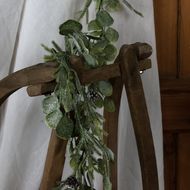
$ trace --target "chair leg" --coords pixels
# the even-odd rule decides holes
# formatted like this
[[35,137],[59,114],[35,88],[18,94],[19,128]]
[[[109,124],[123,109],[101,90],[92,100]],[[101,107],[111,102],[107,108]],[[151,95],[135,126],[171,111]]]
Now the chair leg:
[[124,83],[128,98],[129,106],[132,118],[138,149],[139,156],[140,160],[142,177],[143,185],[143,190],[159,190],[158,177],[156,159],[153,139],[151,129],[145,98],[141,79],[138,68],[138,62],[136,53],[137,47],[133,46],[123,46],[120,52],[121,63],[120,65],[122,74],[122,78]]
[[108,136],[105,140],[108,147],[113,151],[115,155],[115,159],[113,163],[111,163],[111,174],[112,190],[117,190],[118,184],[117,167],[118,161],[117,163],[118,144],[118,122],[120,103],[123,86],[123,84],[120,76],[119,78],[112,79],[113,91],[112,100],[113,98],[116,107],[116,111],[112,113],[104,111],[104,117],[106,121],[104,125],[104,129],[108,132]]
[[52,131],[51,137],[50,139],[48,151],[43,175],[40,187],[40,190],[50,190],[54,187],[56,186],[56,182],[60,181],[62,176],[63,167],[64,167],[65,158],[66,146],[67,142],[60,139],[56,136],[55,131]]

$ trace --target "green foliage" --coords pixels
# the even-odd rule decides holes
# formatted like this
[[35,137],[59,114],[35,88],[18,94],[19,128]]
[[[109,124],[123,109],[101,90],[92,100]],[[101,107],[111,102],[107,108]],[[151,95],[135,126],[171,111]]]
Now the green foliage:
[[115,46],[111,44],[108,44],[104,49],[103,51],[105,59],[108,61],[113,61],[115,58],[117,54],[117,50]]
[[102,11],[98,11],[96,17],[96,18],[98,22],[102,27],[106,27],[111,26],[114,22],[113,18],[111,16],[107,11],[103,10]]
[[90,54],[84,53],[83,56],[87,64],[88,65],[94,67],[98,66],[96,65],[98,64],[96,59]]
[[88,29],[89,31],[93,30],[97,31],[98,30],[102,30],[102,26],[100,24],[97,20],[94,20],[90,21],[88,25]]
[[47,96],[43,101],[42,106],[43,104],[43,112],[46,114],[48,114],[54,111],[59,109],[60,105],[59,106],[58,98],[55,96]]
[[98,83],[98,87],[100,92],[105,96],[111,96],[113,91],[113,89],[111,83],[110,83],[106,81],[101,81],[99,82]]
[[106,31],[105,35],[107,39],[111,42],[115,42],[118,41],[119,37],[119,33],[114,29],[110,27],[106,30]]
[[56,110],[50,113],[46,116],[45,121],[48,127],[53,128],[51,129],[56,129],[57,126],[62,116],[62,112],[60,110]]
[[115,112],[115,105],[112,99],[110,98],[105,98],[104,101],[104,107],[106,111],[111,112]]
[[82,25],[78,22],[74,20],[69,20],[65,22],[61,25],[60,26],[59,28],[61,36],[62,35],[68,35],[76,32],[80,32],[82,29]]
[[[104,117],[97,112],[97,108],[103,108],[109,112],[115,112],[115,107],[114,102],[111,98],[113,91],[113,87],[109,81],[101,81],[84,86],[82,86],[76,72],[72,69],[70,61],[70,56],[79,56],[83,58],[86,68],[96,68],[105,65],[114,60],[117,54],[117,49],[114,44],[119,39],[119,33],[112,27],[114,20],[110,14],[110,11],[118,11],[121,6],[120,0],[86,0],[83,9],[78,12],[76,21],[71,19],[60,25],[59,29],[59,33],[65,37],[65,50],[62,50],[56,42],[52,42],[52,48],[42,45],[49,54],[44,56],[44,61],[56,61],[59,65],[55,75],[55,79],[57,84],[53,93],[45,97],[42,104],[46,125],[55,130],[58,137],[68,141],[68,149],[70,153],[70,164],[73,170],[73,175],[59,183],[55,190],[67,189],[80,190],[94,190],[94,171],[100,173],[103,177],[104,190],[111,190],[112,186],[110,180],[110,172],[109,163],[114,160],[114,153],[103,143],[103,136],[107,134],[103,129]],[[96,15],[94,19],[89,22],[88,14],[90,5],[94,1],[96,4]],[[83,32],[83,25],[79,22],[85,15],[88,26],[88,32]],[[138,15],[142,15],[136,10],[125,0],[123,0],[124,4]]]
[[65,116],[62,117],[56,128],[56,130],[57,136],[63,139],[67,140],[71,138],[72,137],[74,128],[74,124],[72,120],[65,115]]

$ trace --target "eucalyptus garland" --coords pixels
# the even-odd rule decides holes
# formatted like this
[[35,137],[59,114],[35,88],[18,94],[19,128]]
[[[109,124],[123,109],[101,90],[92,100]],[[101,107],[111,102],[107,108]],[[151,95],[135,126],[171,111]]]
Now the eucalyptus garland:
[[[76,72],[71,66],[70,57],[77,56],[84,58],[84,67],[91,69],[103,66],[108,64],[115,59],[117,52],[117,48],[113,45],[119,39],[119,33],[112,27],[114,20],[109,12],[114,11],[118,11],[123,4],[118,0],[85,0],[83,9],[76,14],[77,19],[70,19],[60,25],[59,30],[60,35],[64,36],[65,42],[65,51],[58,44],[53,41],[53,48],[49,48],[44,45],[42,46],[50,53],[44,57],[46,62],[54,61],[58,63],[58,68],[55,74],[56,86],[54,92],[50,95],[46,96],[43,102],[43,111],[45,115],[45,121],[47,126],[55,130],[58,137],[68,141],[67,147],[70,154],[70,164],[74,173],[65,180],[58,183],[56,190],[64,189],[67,190],[94,190],[94,177],[95,171],[103,176],[103,182],[104,190],[111,190],[112,186],[110,180],[110,161],[114,161],[114,153],[103,143],[103,136],[108,134],[103,130],[104,117],[96,111],[103,106],[106,111],[111,112],[115,112],[115,106],[113,101],[110,97],[113,90],[111,83],[108,81],[101,81],[83,86],[81,84]],[[95,3],[96,9],[96,16],[94,20],[89,21],[89,8],[92,3]],[[87,26],[88,30],[84,31],[83,26],[79,21],[86,15]],[[136,10],[125,0],[122,2],[134,12],[141,16],[141,13]]]

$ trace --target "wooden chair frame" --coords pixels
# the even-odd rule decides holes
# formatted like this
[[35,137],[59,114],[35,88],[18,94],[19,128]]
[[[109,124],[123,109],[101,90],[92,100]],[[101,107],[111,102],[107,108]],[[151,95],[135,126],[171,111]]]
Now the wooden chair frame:
[[[113,93],[112,97],[115,101],[116,109],[115,113],[109,113],[104,110],[104,116],[106,120],[104,128],[109,134],[109,138],[105,139],[107,144],[113,151],[117,155],[118,148],[117,149],[118,133],[118,119],[120,106],[121,94],[124,85],[127,95],[136,138],[142,174],[143,190],[159,190],[157,166],[154,145],[149,118],[140,73],[142,71],[151,68],[151,62],[148,58],[152,53],[152,49],[150,45],[143,43],[137,43],[130,45],[124,45],[121,47],[120,52],[114,64],[91,70],[84,69],[81,58],[73,57],[71,59],[72,66],[77,72],[82,84],[86,84],[102,80],[110,80],[113,85]],[[0,83],[0,105],[13,93],[24,86],[28,86],[27,91],[30,96],[37,96],[48,93],[53,91],[55,85],[54,74],[57,68],[57,63],[42,63],[16,72],[1,80]],[[49,190],[56,185],[54,184],[61,179],[63,169],[65,160],[66,141],[59,139],[56,135],[54,131],[52,131],[43,175],[40,187],[40,190]],[[113,186],[112,190],[117,190],[118,183],[117,178],[117,157],[111,168],[111,179]]]

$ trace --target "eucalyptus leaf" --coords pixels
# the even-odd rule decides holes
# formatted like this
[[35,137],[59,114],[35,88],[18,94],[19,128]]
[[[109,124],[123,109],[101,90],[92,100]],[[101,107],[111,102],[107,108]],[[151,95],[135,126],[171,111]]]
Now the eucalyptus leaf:
[[43,111],[45,114],[48,114],[54,111],[59,109],[60,105],[59,106],[58,98],[56,96],[52,95],[53,96],[48,96],[44,99],[42,103]]
[[113,61],[115,58],[117,54],[117,50],[115,46],[111,44],[108,44],[105,48],[103,52],[105,56],[105,59],[108,61]]
[[62,112],[60,110],[56,110],[52,112],[47,115],[45,119],[46,124],[49,128],[56,129],[57,126],[62,117]]
[[102,52],[108,44],[109,42],[107,40],[103,39],[103,40],[96,41],[98,42],[96,43],[92,46],[91,52],[95,53],[96,54]]
[[105,98],[104,101],[104,107],[107,112],[115,112],[115,106],[114,101],[110,98]]
[[59,95],[60,101],[62,105],[63,106],[66,113],[70,112],[73,108],[73,97],[70,90],[71,90],[71,89],[67,87],[67,88],[59,90]]
[[104,0],[105,4],[105,9],[110,12],[113,11],[111,12],[116,11],[122,10],[121,9],[121,5],[119,1],[117,0]]
[[102,28],[98,21],[97,20],[93,20],[89,22],[91,23],[88,24],[88,29],[89,31],[94,30],[94,31],[101,30],[102,30]]
[[102,108],[104,104],[104,103],[103,99],[99,96],[94,102],[95,104],[98,108]]
[[66,116],[63,116],[58,124],[56,128],[56,132],[57,136],[63,139],[67,140],[72,137],[73,132],[74,128],[74,124],[72,120]]
[[98,65],[101,66],[106,65],[107,62],[105,58],[103,57],[105,56],[101,56],[101,55],[97,57]]
[[98,37],[101,36],[102,32],[103,31],[94,31],[89,34],[94,37]]
[[116,42],[117,41],[119,37],[119,33],[114,29],[110,27],[106,30],[106,31],[105,35],[107,39],[111,42]]
[[66,35],[71,34],[75,32],[80,32],[82,29],[82,25],[78,22],[75,20],[69,20],[60,25],[59,30],[60,34],[62,35]]
[[113,87],[112,87],[111,83],[110,83],[106,81],[102,81],[98,82],[98,87],[101,93],[105,96],[111,96],[113,91]]
[[97,61],[92,55],[85,53],[83,53],[84,58],[87,64],[88,65],[92,67],[98,66],[97,65]]
[[104,10],[102,10],[98,12],[96,16],[97,21],[99,22],[102,27],[104,27],[111,26],[114,22],[113,18],[112,18],[108,12]]

